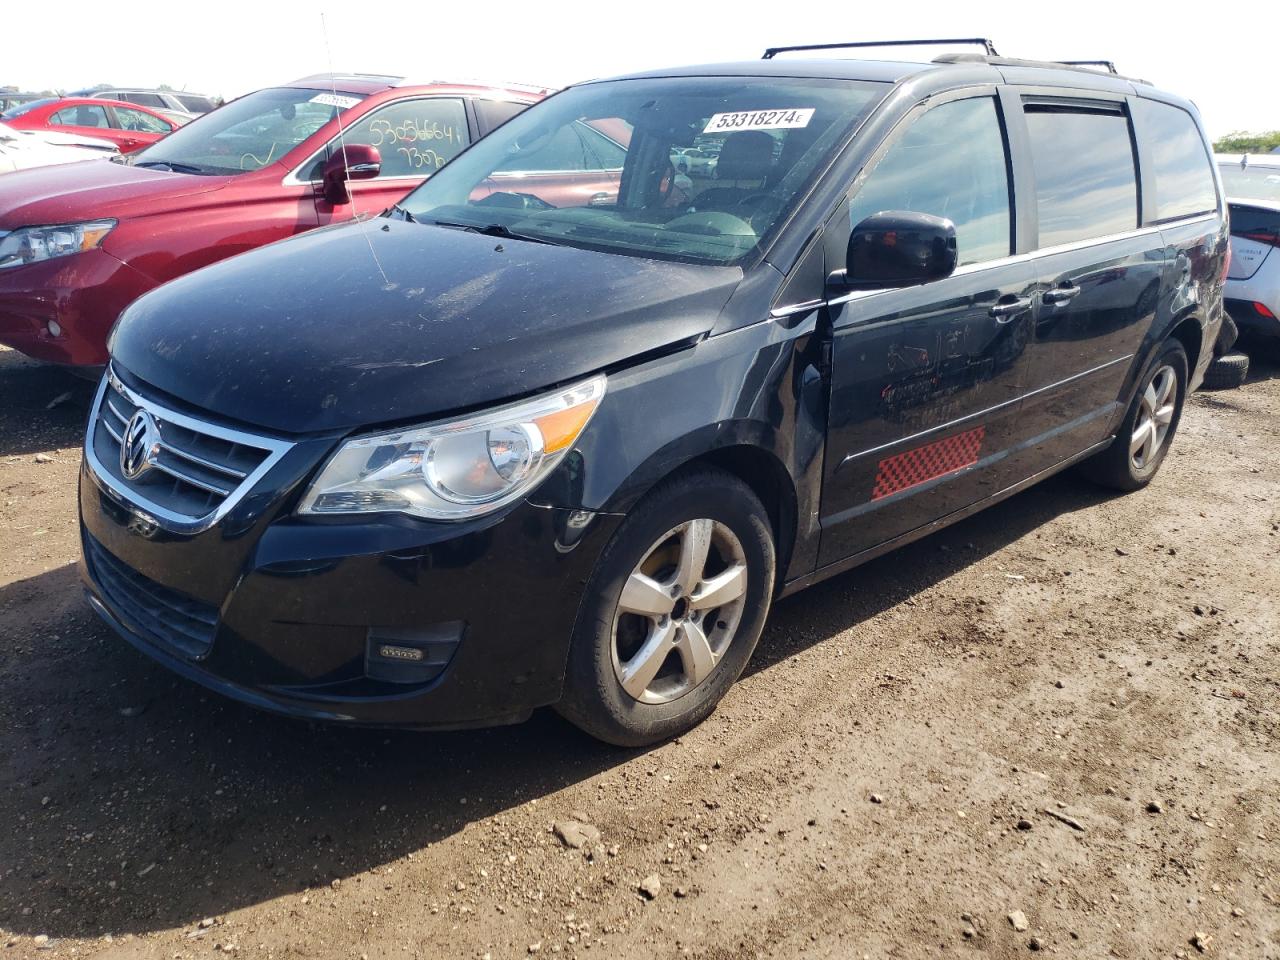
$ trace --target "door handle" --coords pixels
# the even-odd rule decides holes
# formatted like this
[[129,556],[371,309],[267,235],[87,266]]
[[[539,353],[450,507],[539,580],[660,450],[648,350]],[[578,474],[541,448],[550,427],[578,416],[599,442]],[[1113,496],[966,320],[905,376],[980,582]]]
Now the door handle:
[[1050,305],[1054,305],[1066,303],[1075,298],[1082,291],[1078,285],[1072,284],[1060,286],[1046,291],[1042,294],[1042,302]]
[[1007,323],[1031,308],[1032,302],[1030,298],[1014,298],[1016,299],[1002,301],[991,307],[989,313],[1001,323]]

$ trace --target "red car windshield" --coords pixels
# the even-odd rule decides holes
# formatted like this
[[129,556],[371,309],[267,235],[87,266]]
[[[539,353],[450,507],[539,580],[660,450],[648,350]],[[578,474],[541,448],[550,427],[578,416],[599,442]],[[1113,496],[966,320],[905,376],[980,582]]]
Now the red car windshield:
[[157,143],[133,155],[128,161],[136,166],[166,168],[182,173],[225,175],[258,170],[276,161],[313,135],[328,122],[362,101],[365,95],[316,89],[272,88],[249,94],[192,121]]

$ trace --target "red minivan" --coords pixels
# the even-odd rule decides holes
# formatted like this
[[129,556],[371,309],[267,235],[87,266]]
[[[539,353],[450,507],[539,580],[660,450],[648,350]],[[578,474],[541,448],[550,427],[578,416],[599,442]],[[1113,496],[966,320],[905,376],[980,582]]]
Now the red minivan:
[[476,139],[551,92],[541,87],[438,82],[410,85],[392,76],[325,74],[253,92],[191,122],[155,144],[118,161],[94,160],[9,174],[0,179],[0,341],[38,359],[92,368],[106,363],[106,337],[123,308],[153,287],[216,261],[307,230],[387,208]]

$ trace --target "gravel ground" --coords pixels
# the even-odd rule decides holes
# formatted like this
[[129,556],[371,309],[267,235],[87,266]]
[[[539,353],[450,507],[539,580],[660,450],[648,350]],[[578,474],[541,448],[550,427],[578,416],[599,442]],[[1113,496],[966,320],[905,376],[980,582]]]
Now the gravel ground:
[[218,699],[152,665],[95,622],[77,588],[74,489],[90,386],[6,352],[0,355],[0,816],[0,957],[149,957],[410,958],[816,958],[990,956],[1280,958],[1280,365],[1260,361],[1245,388],[1192,398],[1170,460],[1152,488],[1118,498],[1064,475],[959,525],[778,605],[748,672],[708,723],[684,738],[649,751],[620,751],[594,743],[548,712],[517,728],[435,735],[345,731],[276,719]]

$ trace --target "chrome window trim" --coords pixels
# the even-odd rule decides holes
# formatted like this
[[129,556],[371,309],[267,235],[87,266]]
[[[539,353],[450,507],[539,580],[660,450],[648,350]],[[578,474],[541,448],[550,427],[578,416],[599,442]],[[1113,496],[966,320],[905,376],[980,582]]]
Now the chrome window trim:
[[[90,475],[99,488],[143,519],[171,532],[190,535],[205,531],[225,517],[262,478],[296,445],[292,442],[238,430],[186,415],[141,396],[121,382],[109,365],[95,396],[84,441],[84,454]],[[209,514],[196,518],[174,512],[141,496],[136,490],[121,486],[105,468],[96,454],[93,441],[108,386],[116,390],[130,403],[149,412],[160,420],[204,435],[268,452],[261,463],[238,483],[218,506]]]
[[[324,180],[302,180],[299,173],[314,162],[343,137],[341,132],[315,150],[305,159],[286,174],[282,181],[282,186],[314,186],[322,184]],[[355,119],[357,123],[388,107],[424,100],[456,100],[462,105],[465,113],[467,96],[436,94],[401,98],[387,101]],[[372,179],[378,182],[416,181],[427,179],[431,174],[426,174],[420,177],[414,176],[377,177]],[[468,128],[468,143],[464,145],[463,150],[476,141],[470,138],[470,132]],[[344,122],[343,133],[352,125]]]
[[[951,277],[969,275],[1037,259],[1160,233],[1171,228],[1212,221],[1221,217],[1223,213],[1219,210],[1201,214],[1197,214],[1145,226],[1130,231],[1053,246],[960,267],[952,273]],[[826,306],[833,306],[895,292],[903,288],[877,288],[853,291],[834,297],[814,300],[773,309],[770,316],[774,318],[782,318]],[[943,282],[948,278],[942,278],[934,283]]]

